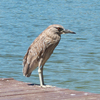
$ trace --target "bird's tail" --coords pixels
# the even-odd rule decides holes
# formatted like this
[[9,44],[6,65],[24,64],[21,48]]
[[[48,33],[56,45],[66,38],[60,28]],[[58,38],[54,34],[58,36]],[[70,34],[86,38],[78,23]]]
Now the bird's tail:
[[29,70],[30,63],[29,65],[25,60],[24,58],[23,63],[23,75],[27,77],[30,77],[31,73]]
[[27,77],[30,77],[31,73],[30,74],[28,70],[25,66],[23,69],[23,75]]
[[31,58],[27,60],[28,53],[24,56],[23,63],[23,75],[27,77],[30,77],[31,74],[34,69],[38,66],[37,63],[37,59],[32,62],[30,59],[33,59]]

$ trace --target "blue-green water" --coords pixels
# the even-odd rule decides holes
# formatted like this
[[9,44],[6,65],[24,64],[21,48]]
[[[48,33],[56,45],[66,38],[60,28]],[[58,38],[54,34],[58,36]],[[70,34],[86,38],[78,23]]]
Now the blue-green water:
[[38,72],[37,69],[32,73],[31,77],[27,78],[23,76],[22,71],[22,61],[25,54],[27,50],[30,45],[39,34],[47,27],[52,24],[59,24],[63,25],[66,29],[69,29],[76,32],[78,34],[72,35],[70,34],[66,35],[62,35],[62,38],[59,44],[50,58],[47,62],[44,67],[44,70],[45,84],[47,84],[63,88],[66,88],[81,91],[91,92],[96,93],[100,93],[100,1],[98,0],[85,0],[87,1],[81,0],[55,0],[57,1],[51,0],[43,0],[39,1],[35,0],[1,0],[0,3],[0,78],[9,78],[11,77],[17,80],[27,82],[35,83],[39,84]]

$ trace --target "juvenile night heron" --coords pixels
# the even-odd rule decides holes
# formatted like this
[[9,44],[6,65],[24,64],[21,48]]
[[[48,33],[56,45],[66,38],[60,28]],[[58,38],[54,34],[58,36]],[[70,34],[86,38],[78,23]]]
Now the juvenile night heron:
[[49,58],[53,52],[53,51],[58,44],[61,38],[61,34],[67,33],[71,33],[74,34],[76,33],[69,30],[64,29],[64,27],[60,25],[54,24],[55,25],[51,25],[40,34],[34,41],[30,46],[27,51],[26,55],[24,56],[23,63],[24,67],[23,68],[23,75],[27,77],[30,77],[31,74],[34,69],[38,67],[38,70],[40,82],[40,86],[42,87],[44,86],[43,71],[43,67],[46,62]]

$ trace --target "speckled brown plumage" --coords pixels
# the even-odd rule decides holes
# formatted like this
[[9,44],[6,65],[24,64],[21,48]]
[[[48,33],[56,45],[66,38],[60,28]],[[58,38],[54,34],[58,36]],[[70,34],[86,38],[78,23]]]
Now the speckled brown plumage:
[[38,67],[39,67],[40,71],[41,69],[40,73],[42,73],[42,81],[41,85],[45,84],[44,83],[43,78],[43,67],[46,62],[49,58],[53,52],[53,51],[58,44],[61,38],[61,34],[66,33],[74,33],[74,32],[67,30],[64,29],[63,26],[55,24],[56,25],[51,25],[40,34],[34,41],[30,46],[28,50],[27,51],[26,55],[24,56],[23,63],[24,67],[23,68],[23,75],[26,75],[24,76],[29,77],[34,69]]

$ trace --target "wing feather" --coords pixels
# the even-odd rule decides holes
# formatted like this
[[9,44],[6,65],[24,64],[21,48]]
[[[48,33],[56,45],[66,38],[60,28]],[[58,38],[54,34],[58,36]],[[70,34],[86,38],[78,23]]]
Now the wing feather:
[[30,46],[28,50],[27,51],[26,55],[24,57],[23,64],[24,66],[23,71],[23,75],[26,75],[24,76],[29,77],[34,69],[37,67],[39,62],[40,58],[43,58],[42,66],[43,66],[50,56],[57,45],[59,42],[60,38],[59,36],[59,40],[56,41],[54,38],[54,40],[50,37],[45,34],[45,35],[42,33],[41,33]]
[[43,54],[44,50],[43,48],[45,48],[45,45],[43,41],[44,41],[45,38],[41,33],[30,46],[27,51],[26,55],[24,56],[23,63],[24,67],[23,68],[23,75],[27,76],[28,78],[30,76],[32,71],[38,66],[38,62],[40,58]]

